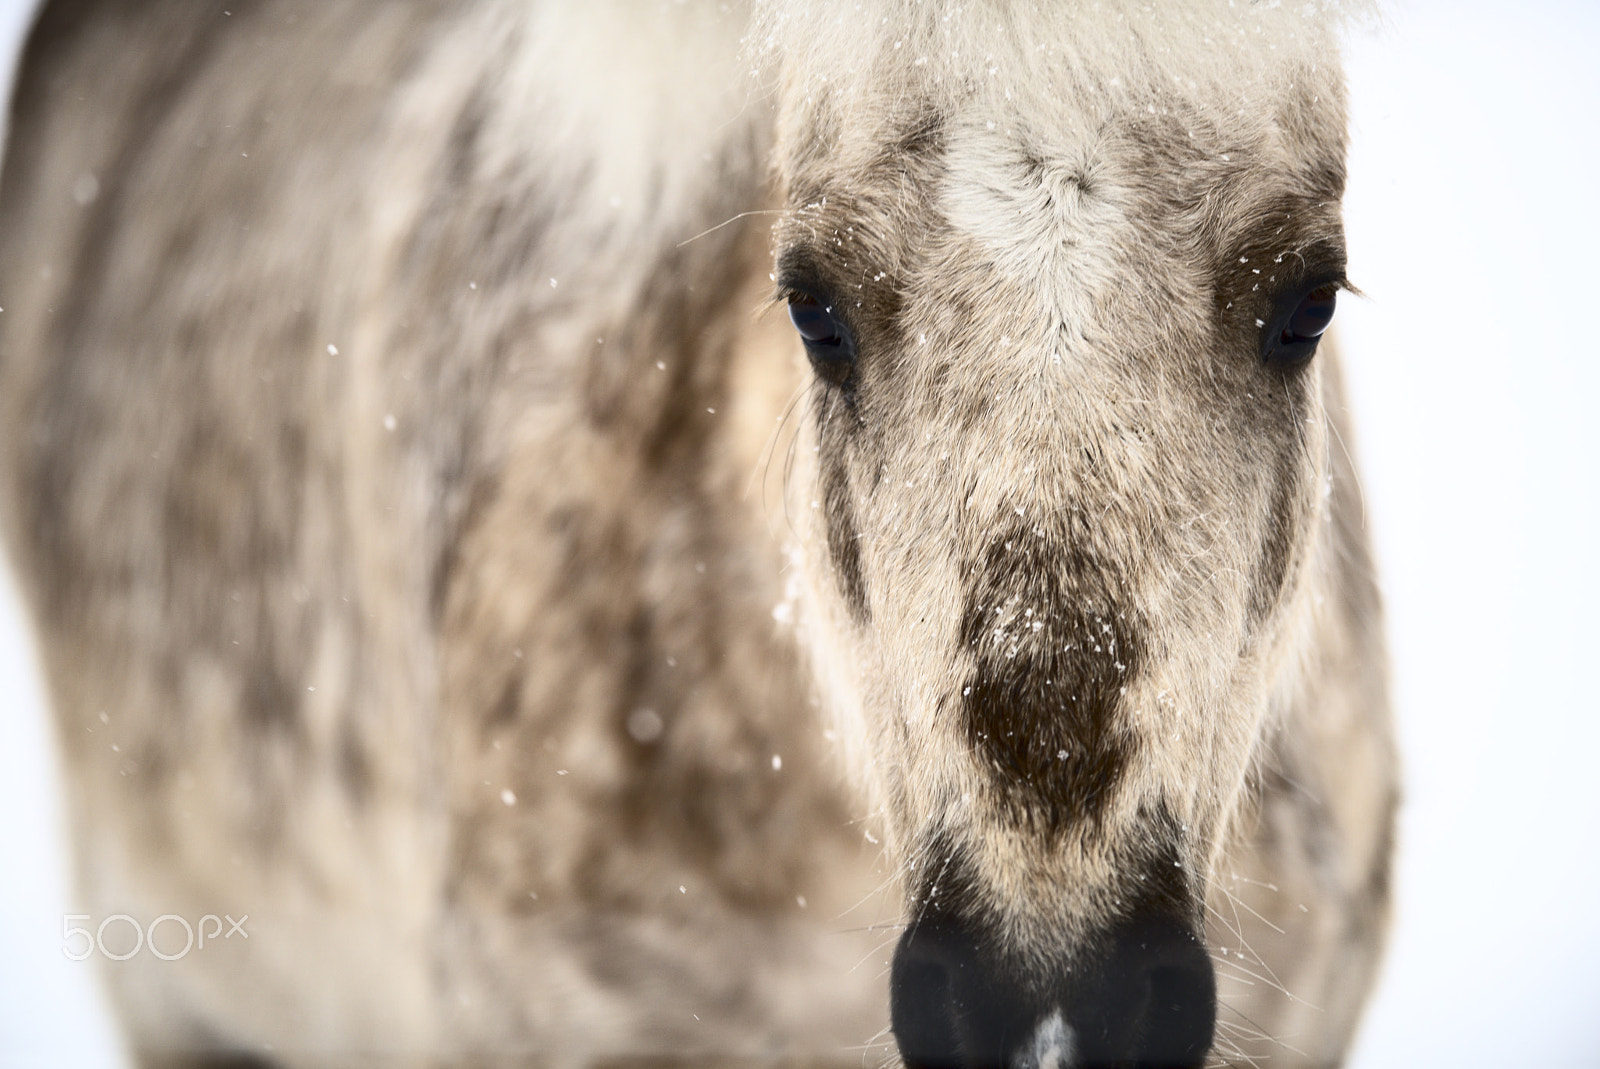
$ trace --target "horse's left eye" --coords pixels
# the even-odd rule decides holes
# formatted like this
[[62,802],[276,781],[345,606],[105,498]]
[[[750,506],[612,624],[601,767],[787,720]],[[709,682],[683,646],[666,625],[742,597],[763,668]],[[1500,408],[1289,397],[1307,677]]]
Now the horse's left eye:
[[1335,312],[1338,283],[1324,283],[1305,291],[1293,291],[1280,303],[1271,320],[1265,325],[1263,333],[1263,358],[1268,363],[1287,368],[1301,365],[1313,355],[1321,337],[1329,327]]
[[799,294],[791,297],[788,303],[790,319],[803,341],[814,370],[823,378],[836,384],[843,384],[854,368],[855,350],[848,328],[829,306],[808,295]]

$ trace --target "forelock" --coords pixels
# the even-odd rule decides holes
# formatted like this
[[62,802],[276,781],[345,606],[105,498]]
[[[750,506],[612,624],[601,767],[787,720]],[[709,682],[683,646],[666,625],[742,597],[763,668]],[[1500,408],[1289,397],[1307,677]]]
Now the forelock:
[[915,85],[919,92],[954,102],[988,90],[1007,99],[1027,99],[1067,79],[1109,95],[1165,88],[1191,95],[1264,92],[1299,78],[1305,69],[1336,69],[1339,39],[1349,25],[1372,18],[1369,0],[1185,0],[1179,3],[1141,3],[1134,0],[1097,0],[1085,3],[1033,3],[1004,0],[945,6],[917,0],[756,0],[748,47],[757,72],[806,91],[847,99],[859,94],[869,98]]

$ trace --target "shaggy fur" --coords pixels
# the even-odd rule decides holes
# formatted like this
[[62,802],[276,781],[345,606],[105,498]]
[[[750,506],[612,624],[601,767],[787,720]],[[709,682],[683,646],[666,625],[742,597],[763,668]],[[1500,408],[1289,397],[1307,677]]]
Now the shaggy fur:
[[[1280,294],[1312,278],[1342,281],[1343,94],[1329,13],[1295,4],[805,4],[323,3],[57,0],[43,11],[24,56],[0,192],[0,516],[40,634],[68,774],[80,885],[91,916],[249,914],[251,937],[166,962],[147,953],[103,965],[141,1064],[568,1064],[895,1063],[886,992],[917,932],[971,932],[994,975],[1043,1000],[1012,1065],[1085,1064],[1095,1047],[1049,992],[1116,986],[1120,931],[1145,916],[1204,941],[1218,989],[1213,1064],[1335,1065],[1349,1041],[1382,943],[1395,786],[1378,607],[1332,349],[1297,370],[1262,363],[1259,335]],[[849,329],[858,357],[836,381],[813,373],[773,297],[825,303]]]

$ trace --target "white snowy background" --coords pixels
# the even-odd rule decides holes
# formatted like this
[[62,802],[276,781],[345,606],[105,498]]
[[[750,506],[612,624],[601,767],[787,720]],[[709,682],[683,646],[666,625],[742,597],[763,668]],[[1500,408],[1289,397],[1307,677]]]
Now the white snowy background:
[[[1600,1069],[1600,634],[1599,453],[1600,319],[1600,4],[1421,0],[1392,7],[1384,27],[1359,35],[1347,50],[1354,108],[1348,219],[1352,277],[1369,299],[1341,301],[1339,328],[1349,368],[1370,526],[1376,539],[1390,614],[1396,704],[1407,775],[1398,872],[1399,901],[1388,963],[1351,1066],[1357,1069],[1526,1065]],[[4,587],[0,601],[0,1066],[118,1066],[120,1057],[90,966],[62,955],[62,915],[70,911],[50,734],[14,594]],[[0,0],[0,78],[7,77],[30,3]]]

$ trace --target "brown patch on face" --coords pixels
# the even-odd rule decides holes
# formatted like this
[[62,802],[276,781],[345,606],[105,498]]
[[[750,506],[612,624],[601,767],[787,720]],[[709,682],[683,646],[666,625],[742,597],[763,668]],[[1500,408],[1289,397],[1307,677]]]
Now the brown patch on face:
[[1300,480],[1292,471],[1279,472],[1275,481],[1270,506],[1260,547],[1256,572],[1253,577],[1250,610],[1254,621],[1264,621],[1278,604],[1289,580],[1303,511],[1301,507]]
[[871,617],[859,546],[860,538],[843,458],[836,450],[829,450],[821,471],[822,497],[829,554],[835,568],[840,592],[856,622],[864,625]]
[[1074,539],[1058,539],[1019,529],[990,543],[981,560],[965,569],[969,579],[961,631],[962,644],[974,652],[975,669],[961,696],[968,741],[987,761],[997,789],[1016,820],[1056,834],[1084,818],[1098,819],[1118,785],[1133,748],[1133,739],[1116,723],[1120,697],[1141,664],[1146,625],[1131,606],[1118,575]]
[[1329,187],[1317,193],[1279,198],[1252,215],[1237,241],[1212,249],[1212,273],[1220,337],[1232,340],[1242,359],[1232,375],[1241,436],[1253,449],[1270,452],[1256,459],[1270,470],[1270,490],[1261,524],[1249,609],[1253,623],[1262,624],[1276,609],[1293,577],[1296,549],[1313,506],[1310,488],[1317,464],[1307,462],[1306,420],[1318,415],[1317,376],[1309,372],[1317,357],[1306,366],[1284,367],[1263,360],[1263,325],[1276,321],[1284,304],[1294,302],[1313,285],[1344,280],[1345,250],[1337,213],[1337,193],[1343,182],[1341,174],[1328,177]]
[[[901,330],[902,294],[888,265],[894,257],[873,229],[872,216],[861,206],[843,207],[836,196],[823,208],[804,209],[788,226],[794,231],[793,241],[778,257],[776,276],[781,287],[809,295],[830,308],[845,325],[854,342],[858,362],[845,381],[837,386],[819,382],[824,398],[818,416],[841,416],[826,401],[830,390],[836,390],[848,402],[851,414],[859,418],[856,405],[863,376],[880,374],[884,355],[898,352],[903,345]],[[824,233],[835,235],[831,240],[819,240]]]
[[[905,234],[918,228],[898,224],[914,218],[928,225],[932,211],[928,191],[935,188],[946,148],[945,116],[925,100],[913,106],[886,104],[881,141],[845,175],[834,158],[801,145],[789,161],[795,175],[786,196],[793,212],[779,227],[776,278],[780,289],[807,294],[828,306],[850,332],[856,355],[855,365],[843,382],[817,381],[815,411],[821,456],[820,498],[824,511],[827,545],[841,595],[854,621],[865,625],[870,613],[850,467],[850,452],[859,448],[872,455],[873,440],[883,433],[879,418],[894,422],[894,408],[880,399],[885,380],[893,378],[908,342],[902,316],[905,265],[916,257],[904,244]],[[819,132],[833,129],[830,108],[819,103],[812,123]],[[875,489],[880,468],[857,473],[856,485]]]
[[[857,386],[885,372],[888,356],[905,351],[908,342],[901,319],[907,271],[922,258],[912,236],[938,229],[931,193],[939,187],[946,149],[946,118],[928,101],[904,102],[884,100],[880,109],[885,116],[871,142],[833,153],[815,153],[809,145],[796,148],[789,159],[790,180],[784,196],[792,212],[776,230],[778,249],[776,277],[780,287],[803,292],[828,305],[848,327],[856,345],[860,368],[847,385],[846,396],[854,406]],[[811,122],[821,138],[832,113],[820,104]]]
[[1337,198],[1285,197],[1253,214],[1238,240],[1210,248],[1212,282],[1219,322],[1226,335],[1239,337],[1241,350],[1254,354],[1261,353],[1261,324],[1273,321],[1278,301],[1318,283],[1344,281],[1346,258],[1343,237],[1337,218]]

